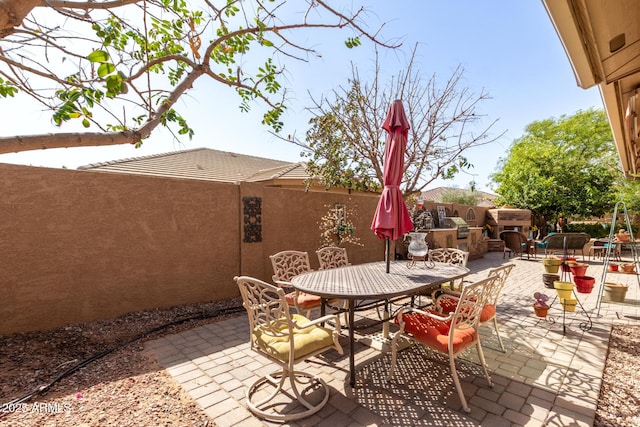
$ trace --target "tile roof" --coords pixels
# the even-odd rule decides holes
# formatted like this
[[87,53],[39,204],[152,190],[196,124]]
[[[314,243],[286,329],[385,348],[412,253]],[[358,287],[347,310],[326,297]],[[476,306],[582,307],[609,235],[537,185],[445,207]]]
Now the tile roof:
[[77,169],[104,172],[123,173],[225,182],[236,182],[247,181],[256,182],[274,179],[287,179],[300,180],[308,177],[304,163],[294,163],[204,148],[193,149],[140,157],[124,159],[81,166]]

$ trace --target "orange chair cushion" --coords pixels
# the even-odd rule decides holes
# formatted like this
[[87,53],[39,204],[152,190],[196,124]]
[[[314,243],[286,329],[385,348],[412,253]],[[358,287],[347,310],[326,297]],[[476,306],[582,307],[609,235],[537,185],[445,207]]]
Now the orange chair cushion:
[[[444,297],[439,299],[438,304],[442,311],[442,312],[447,314],[455,311],[457,307],[457,299],[450,298]],[[485,322],[494,318],[496,313],[496,307],[492,304],[488,304],[483,307],[480,316],[480,322]]]
[[[316,307],[321,305],[321,297],[314,295],[308,294],[303,292],[299,292],[298,295],[298,304],[297,304],[300,308],[307,309]],[[286,295],[286,299],[287,303],[291,306],[295,306],[295,292],[291,292]]]
[[[420,313],[403,313],[402,316],[405,323],[405,331],[411,334],[417,340],[422,343],[443,353],[448,353],[448,348],[450,325],[451,321],[442,321],[432,318]],[[472,344],[476,342],[477,336],[476,330],[472,327],[459,327],[454,330],[453,345],[453,352],[457,353]],[[442,316],[442,314],[431,310],[425,310],[436,315]],[[399,319],[397,315],[394,322],[399,325]]]

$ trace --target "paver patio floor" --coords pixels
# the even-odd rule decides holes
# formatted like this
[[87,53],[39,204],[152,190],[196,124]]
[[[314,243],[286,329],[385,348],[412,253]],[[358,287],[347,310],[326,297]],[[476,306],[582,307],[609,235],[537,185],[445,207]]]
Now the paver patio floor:
[[[492,324],[481,327],[484,352],[495,387],[489,387],[477,362],[474,347],[464,353],[458,366],[465,393],[471,407],[470,415],[462,411],[449,371],[449,359],[418,346],[411,346],[399,354],[398,372],[390,382],[387,378],[390,354],[367,345],[366,333],[379,330],[379,325],[363,329],[356,346],[357,383],[353,390],[348,384],[348,340],[345,334],[341,339],[346,354],[329,351],[300,365],[300,370],[320,373],[331,389],[330,401],[320,412],[310,417],[285,425],[350,426],[382,425],[403,426],[513,426],[592,426],[606,357],[611,325],[615,323],[640,323],[640,293],[636,275],[609,272],[605,280],[630,285],[624,304],[602,301],[599,317],[595,312],[602,274],[602,261],[585,261],[590,265],[586,274],[597,279],[592,294],[577,294],[584,310],[578,307],[575,313],[564,313],[558,301],[554,302],[549,312],[555,323],[535,316],[532,308],[534,291],[542,291],[554,298],[555,290],[545,288],[542,279],[544,271],[540,256],[536,259],[503,259],[503,253],[489,252],[483,258],[469,261],[470,281],[485,277],[489,269],[512,261],[516,265],[505,286],[498,307],[500,330],[506,352],[501,352]],[[214,421],[218,426],[267,426],[280,424],[258,419],[249,412],[244,402],[246,388],[260,375],[274,370],[274,365],[250,350],[247,314],[242,315],[149,342],[146,346]],[[591,319],[592,329],[585,331],[580,327],[587,325]]]

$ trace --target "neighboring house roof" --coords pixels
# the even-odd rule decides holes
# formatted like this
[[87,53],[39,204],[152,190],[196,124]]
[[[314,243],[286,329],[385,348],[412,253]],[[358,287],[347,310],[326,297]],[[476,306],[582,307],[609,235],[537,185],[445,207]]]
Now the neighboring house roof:
[[[438,187],[433,189],[421,192],[421,196],[423,200],[437,202],[442,202],[443,195],[449,192],[454,191],[471,192],[470,190],[448,187]],[[479,195],[478,206],[494,206],[494,200],[498,197],[496,194],[480,191],[474,191]]]
[[118,160],[81,166],[77,169],[104,172],[123,173],[224,182],[239,182],[243,181],[258,182],[273,180],[303,180],[308,178],[305,163],[294,163],[204,148],[193,149],[148,156]]

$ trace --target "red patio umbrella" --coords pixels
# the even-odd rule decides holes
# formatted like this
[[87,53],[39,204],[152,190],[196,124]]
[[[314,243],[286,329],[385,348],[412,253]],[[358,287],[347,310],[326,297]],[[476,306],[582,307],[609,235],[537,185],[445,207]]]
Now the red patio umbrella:
[[384,158],[384,186],[373,220],[371,228],[377,236],[387,240],[387,247],[385,256],[387,264],[386,272],[389,272],[390,256],[390,240],[396,240],[404,234],[414,228],[412,221],[405,204],[399,187],[404,171],[404,158],[410,125],[406,117],[402,102],[396,99],[391,105],[388,114],[382,127],[387,133]]

